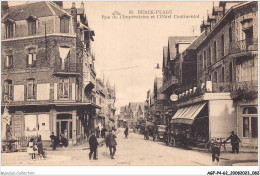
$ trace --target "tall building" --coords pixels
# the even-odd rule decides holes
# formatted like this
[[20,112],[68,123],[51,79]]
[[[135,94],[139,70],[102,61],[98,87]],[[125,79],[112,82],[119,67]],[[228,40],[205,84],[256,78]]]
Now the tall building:
[[[59,137],[62,133],[68,140],[69,145],[76,144],[84,140],[87,131],[93,127],[93,118],[96,114],[95,110],[99,108],[95,103],[93,96],[93,89],[95,86],[93,64],[94,57],[91,51],[90,43],[93,41],[94,31],[90,29],[88,23],[84,9],[84,4],[82,3],[80,8],[76,8],[75,3],[72,3],[72,8],[64,10],[62,6],[62,2],[35,2],[9,7],[7,3],[2,3],[2,7],[3,11],[1,27],[2,45],[1,64],[2,108],[7,104],[9,108],[9,112],[11,116],[11,128],[9,132],[12,133],[12,137],[16,137],[41,135],[44,145],[49,146],[50,139],[49,137],[52,132]],[[91,73],[93,77],[85,77],[87,73]]]
[[257,2],[237,2],[221,1],[218,6],[214,6],[212,12],[208,15],[207,20],[203,21],[201,25],[201,31],[203,32],[199,38],[203,38],[196,47],[197,69],[197,86],[192,87],[186,87],[186,90],[182,89],[178,95],[179,97],[177,104],[178,110],[172,118],[171,122],[173,130],[186,130],[193,139],[197,141],[204,142],[212,138],[225,138],[229,136],[231,131],[235,131],[242,141],[242,146],[257,146],[258,142],[258,80],[257,76],[258,72],[258,32],[257,34],[258,22],[257,20],[258,14]]

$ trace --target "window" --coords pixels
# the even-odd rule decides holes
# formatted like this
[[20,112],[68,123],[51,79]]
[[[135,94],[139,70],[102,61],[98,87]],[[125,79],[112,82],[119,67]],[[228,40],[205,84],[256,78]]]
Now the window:
[[36,67],[36,50],[33,48],[32,48],[28,50],[27,62],[27,66],[32,67]]
[[60,32],[63,33],[69,33],[69,17],[65,16],[64,16],[60,18]]
[[35,100],[36,98],[36,87],[35,80],[33,79],[29,80],[28,79],[27,88],[27,99],[30,100]]
[[27,19],[28,23],[28,34],[31,35],[35,35],[36,33],[36,19],[32,17],[30,17]]
[[9,69],[13,67],[13,55],[7,55],[5,61],[5,69]]
[[6,25],[6,38],[12,38],[13,37],[14,27],[14,23],[10,22],[7,22]]
[[244,63],[239,64],[237,68],[238,68],[238,82],[248,81],[252,81],[254,78],[254,63],[253,59],[250,59],[243,62]]
[[215,81],[217,84],[218,80],[218,74],[219,73],[215,72]]
[[204,55],[203,60],[204,64],[203,62],[203,67],[206,68],[207,66],[207,62],[206,51],[204,51]]
[[68,99],[69,97],[69,79],[60,79],[59,88],[59,95],[60,95],[59,97],[63,99]]
[[12,80],[6,80],[4,83],[4,101],[13,100],[13,89]]
[[212,63],[211,58],[211,47],[209,47],[208,51],[209,61],[209,65],[213,64]]
[[224,45],[224,34],[222,34],[221,37],[221,55],[224,56],[224,48],[225,50]]
[[243,137],[249,137],[249,117],[243,117]]
[[225,67],[222,67],[222,82],[226,82],[225,81],[224,68]]
[[247,137],[256,138],[258,137],[258,121],[257,108],[255,107],[246,107],[244,108],[243,109],[243,113],[242,111],[244,117],[243,118],[243,137]]
[[218,60],[217,59],[217,54],[216,41],[214,41],[213,48],[213,53],[214,61]]
[[65,63],[69,63],[70,61],[70,48],[65,46],[61,46],[63,47],[59,47],[60,59],[61,66],[61,70],[64,70],[66,65]]
[[229,27],[229,43],[232,43],[232,29],[233,28]]
[[229,67],[229,81],[232,82],[232,76],[233,78],[232,69],[232,62],[230,62]]

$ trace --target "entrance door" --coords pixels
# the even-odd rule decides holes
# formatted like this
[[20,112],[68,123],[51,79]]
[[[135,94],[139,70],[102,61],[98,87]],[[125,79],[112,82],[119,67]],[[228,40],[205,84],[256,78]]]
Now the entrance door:
[[68,139],[69,144],[71,140],[72,142],[72,121],[57,121],[56,125],[58,126],[56,126],[57,132],[56,130],[57,134],[57,136],[58,136],[60,140],[61,138],[60,134],[61,136],[61,134]]

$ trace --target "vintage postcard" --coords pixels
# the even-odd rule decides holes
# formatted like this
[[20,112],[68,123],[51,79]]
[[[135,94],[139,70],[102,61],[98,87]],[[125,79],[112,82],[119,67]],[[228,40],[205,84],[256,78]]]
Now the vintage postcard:
[[[258,1],[252,1],[1,1],[1,162],[1,166],[188,166],[212,166],[202,173],[210,175],[222,174],[229,175],[259,175],[259,167],[252,170],[244,166],[258,166]],[[244,167],[243,171],[236,169],[219,169],[219,166]],[[1,174],[22,174],[33,175],[37,173],[14,173],[4,170]],[[169,172],[174,175],[178,172],[174,169]],[[182,175],[190,172],[182,169]]]

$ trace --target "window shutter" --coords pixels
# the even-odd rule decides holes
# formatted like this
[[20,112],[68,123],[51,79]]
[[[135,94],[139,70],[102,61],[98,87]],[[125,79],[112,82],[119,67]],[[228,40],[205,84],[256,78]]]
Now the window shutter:
[[26,64],[28,68],[29,62],[28,63],[29,58],[29,54],[27,54],[26,60]]
[[69,33],[69,19],[68,18],[64,18],[64,26],[65,30],[64,31],[65,33]]
[[36,101],[37,98],[37,83],[36,85],[34,81],[33,86],[34,96],[33,97]]
[[36,66],[36,53],[33,53],[32,55],[33,59],[32,57],[33,63],[33,65]]
[[10,100],[14,101],[13,100],[13,85],[11,85],[10,92]]

